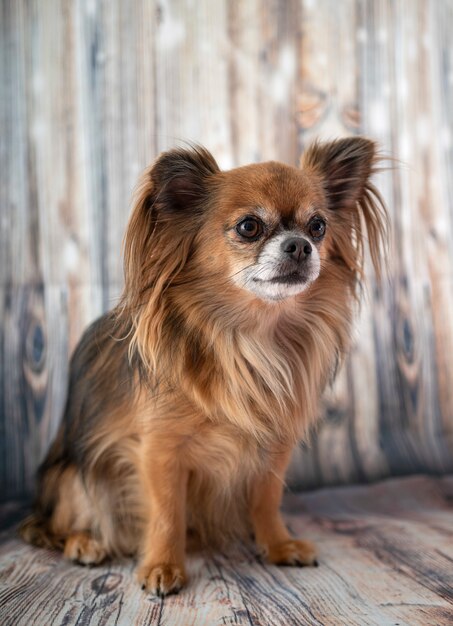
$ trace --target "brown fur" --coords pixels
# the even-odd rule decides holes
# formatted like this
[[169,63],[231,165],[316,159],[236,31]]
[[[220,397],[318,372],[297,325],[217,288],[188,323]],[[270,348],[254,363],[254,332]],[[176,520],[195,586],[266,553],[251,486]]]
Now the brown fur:
[[[291,450],[316,418],[319,396],[347,348],[352,309],[362,271],[365,231],[374,265],[379,274],[386,219],[385,209],[370,180],[376,158],[374,144],[363,137],[313,145],[303,156],[300,170],[273,162],[221,172],[211,155],[202,148],[165,152],[143,176],[125,239],[125,288],[120,306],[94,323],[86,332],[73,355],[65,419],[40,471],[35,513],[23,524],[22,536],[33,544],[63,548],[67,557],[80,562],[98,562],[108,555],[140,554],[139,580],[146,589],[162,594],[177,590],[185,581],[184,559],[187,528],[195,531],[203,543],[214,546],[254,532],[257,543],[273,563],[314,564],[316,552],[311,543],[291,539],[278,511]],[[264,207],[269,230],[292,224],[303,229],[314,211],[328,222],[326,237],[318,246],[321,259],[321,274],[305,292],[278,302],[268,302],[239,287],[234,279],[258,256],[262,242],[243,244],[235,233],[234,224],[253,207]]]

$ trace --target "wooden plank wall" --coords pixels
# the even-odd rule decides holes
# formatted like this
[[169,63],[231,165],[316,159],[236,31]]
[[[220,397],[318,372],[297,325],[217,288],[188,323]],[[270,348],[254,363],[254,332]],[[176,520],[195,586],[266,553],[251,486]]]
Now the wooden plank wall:
[[69,355],[86,324],[116,302],[122,283],[120,248],[132,190],[140,171],[162,150],[188,139],[205,144],[223,167],[274,158],[294,165],[310,139],[364,133],[380,141],[385,152],[403,161],[395,170],[380,174],[377,181],[389,205],[394,227],[389,279],[381,293],[376,290],[370,269],[370,286],[354,336],[352,352],[335,385],[326,395],[325,421],[309,445],[298,449],[290,476],[294,484],[302,486],[371,480],[387,475],[421,471],[442,472],[453,468],[453,47],[453,0],[136,0],[132,3],[102,0],[1,0],[0,38],[0,313],[3,327],[0,336],[0,493],[4,498],[29,492],[36,468],[59,422],[64,400]]

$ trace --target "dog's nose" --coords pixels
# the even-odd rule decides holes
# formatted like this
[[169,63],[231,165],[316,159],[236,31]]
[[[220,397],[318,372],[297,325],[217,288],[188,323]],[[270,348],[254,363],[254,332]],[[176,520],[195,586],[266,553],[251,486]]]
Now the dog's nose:
[[298,262],[304,259],[310,255],[312,251],[312,247],[309,241],[301,237],[290,237],[282,242],[281,246],[281,250],[289,257],[294,260]]

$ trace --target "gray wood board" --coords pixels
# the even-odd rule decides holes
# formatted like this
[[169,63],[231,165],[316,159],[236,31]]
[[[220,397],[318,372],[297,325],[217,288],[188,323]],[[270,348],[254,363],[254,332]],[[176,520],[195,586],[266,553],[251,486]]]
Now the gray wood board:
[[[207,626],[232,624],[262,626],[339,626],[397,625],[402,626],[450,625],[453,621],[453,476],[438,478],[416,476],[386,481],[368,486],[331,488],[304,494],[287,494],[285,502],[286,519],[294,533],[318,542],[320,567],[301,569],[266,565],[257,556],[240,547],[233,555],[193,555],[189,557],[190,584],[179,595],[158,599],[145,595],[134,580],[134,562],[112,563],[90,569],[66,563],[58,553],[32,548],[22,543],[10,528],[2,533],[0,548],[0,624],[7,626],[42,626],[155,625]],[[5,519],[10,520],[19,507],[13,503],[1,509]]]

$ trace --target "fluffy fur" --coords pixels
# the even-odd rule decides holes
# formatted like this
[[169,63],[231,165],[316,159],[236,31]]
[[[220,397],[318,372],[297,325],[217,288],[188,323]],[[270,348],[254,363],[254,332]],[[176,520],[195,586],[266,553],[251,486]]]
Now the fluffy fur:
[[[145,588],[159,595],[177,591],[185,580],[184,560],[187,530],[212,547],[252,533],[271,562],[303,565],[316,563],[315,549],[309,542],[292,539],[278,514],[284,477],[292,448],[316,419],[319,396],[347,348],[353,306],[361,277],[366,236],[376,272],[380,274],[382,245],[385,240],[386,211],[370,180],[376,160],[375,144],[363,137],[313,144],[303,155],[300,169],[273,162],[220,171],[213,157],[203,148],[178,149],[162,154],[143,176],[125,238],[125,287],[120,306],[93,323],[83,336],[72,358],[66,411],[58,435],[40,469],[35,511],[22,525],[22,536],[33,544],[62,548],[66,557],[82,563],[96,563],[111,555],[139,554],[138,578]],[[249,236],[255,227],[259,235]]]

